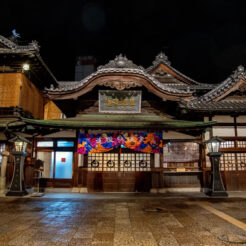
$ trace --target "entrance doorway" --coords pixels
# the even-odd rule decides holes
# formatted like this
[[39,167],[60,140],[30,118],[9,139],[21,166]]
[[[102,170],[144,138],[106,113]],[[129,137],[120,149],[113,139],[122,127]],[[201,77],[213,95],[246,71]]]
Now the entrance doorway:
[[105,153],[88,153],[88,161],[87,168],[88,166],[87,185],[89,191],[119,192],[127,192],[144,191],[148,192],[151,187],[151,169],[153,161],[153,155],[149,153],[134,152],[134,151],[127,149],[118,149],[111,152]]
[[38,159],[44,161],[44,168],[41,181],[41,186],[48,187],[72,187],[73,183],[73,170],[74,144],[74,140],[66,139],[68,140],[60,139],[56,139],[54,140],[38,140],[36,145],[37,149],[36,155]]

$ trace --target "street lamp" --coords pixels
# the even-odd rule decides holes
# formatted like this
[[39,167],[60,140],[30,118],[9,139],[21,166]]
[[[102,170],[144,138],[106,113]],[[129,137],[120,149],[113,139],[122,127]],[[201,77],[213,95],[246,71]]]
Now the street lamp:
[[30,65],[26,63],[25,64],[24,63],[22,67],[24,71],[26,71],[30,70]]
[[10,188],[6,195],[7,196],[22,196],[27,194],[29,193],[25,190],[24,179],[24,160],[26,153],[26,148],[29,141],[23,137],[17,135],[13,138],[8,141],[14,143],[14,148],[12,154],[13,154],[15,159],[14,164],[14,172],[11,183]]
[[228,195],[225,190],[221,175],[219,166],[220,162],[220,158],[222,154],[220,151],[220,148],[221,142],[224,142],[224,140],[216,136],[204,142],[208,145],[209,152],[208,155],[210,159],[211,165],[211,178],[209,188],[209,190],[206,195],[213,196],[227,197]]

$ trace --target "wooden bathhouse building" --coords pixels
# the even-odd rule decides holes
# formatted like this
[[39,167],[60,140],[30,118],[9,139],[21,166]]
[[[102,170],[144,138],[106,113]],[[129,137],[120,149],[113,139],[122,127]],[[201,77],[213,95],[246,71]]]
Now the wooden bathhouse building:
[[[41,58],[38,44],[34,42],[23,46],[0,35],[0,151],[7,149],[11,152],[11,145],[7,140],[14,134],[20,134],[30,140],[25,165],[25,182],[28,187],[33,187],[33,167],[36,160],[42,160],[44,164],[40,185],[43,187],[70,188],[78,192],[93,192],[97,191],[112,192],[160,192],[180,190],[187,191],[206,191],[211,173],[211,166],[204,141],[215,135],[225,139],[221,147],[222,154],[220,168],[224,184],[227,190],[246,190],[246,73],[244,67],[240,65],[231,75],[219,84],[200,83],[190,78],[174,68],[164,53],[158,54],[150,67],[144,68],[135,64],[124,56],[120,55],[106,64],[98,67],[96,71],[80,81],[58,81]],[[7,173],[7,182],[10,182],[13,169],[13,159],[10,155],[8,160]],[[31,65],[29,70],[23,69],[23,64]]]

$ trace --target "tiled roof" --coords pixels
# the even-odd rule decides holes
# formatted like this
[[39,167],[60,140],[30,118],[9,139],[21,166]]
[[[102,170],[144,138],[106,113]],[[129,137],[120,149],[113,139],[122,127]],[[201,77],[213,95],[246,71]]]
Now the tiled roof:
[[227,78],[226,80],[219,84],[213,89],[207,93],[197,99],[196,100],[200,102],[208,102],[217,98],[222,95],[229,90],[235,85],[243,78],[246,79],[246,73],[244,68],[241,64],[240,66],[238,66],[237,70],[234,71],[232,75]]
[[234,112],[246,112],[246,100],[243,100],[239,98],[230,99],[226,99],[218,101],[214,100],[217,98],[223,95],[224,94],[234,86],[242,79],[246,79],[246,73],[244,67],[240,65],[233,73],[233,74],[224,81],[208,92],[202,96],[194,99],[188,102],[183,101],[179,104],[183,107],[189,110],[195,111],[214,112],[212,111]]
[[58,81],[58,88],[61,88],[66,90],[70,90],[76,88],[77,88],[80,83],[80,81]]
[[171,84],[164,83],[167,85],[174,88],[181,90],[193,91],[200,90],[210,90],[216,87],[218,85],[212,84],[203,84],[195,85],[179,84],[173,84],[169,83]]
[[0,53],[17,53],[28,52],[32,51],[35,52],[39,52],[39,48],[40,48],[36,40],[31,42],[27,45],[19,45],[8,39],[0,35],[0,43],[7,47],[5,48],[0,48]]
[[180,103],[181,107],[188,109],[188,110],[206,112],[242,112],[246,112],[246,101],[244,100],[224,100],[222,101],[215,102],[213,101],[208,102],[196,101],[184,102]]

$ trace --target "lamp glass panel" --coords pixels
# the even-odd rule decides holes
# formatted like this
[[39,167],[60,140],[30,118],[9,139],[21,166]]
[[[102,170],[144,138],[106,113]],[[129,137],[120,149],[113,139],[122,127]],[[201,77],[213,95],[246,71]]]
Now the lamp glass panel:
[[15,144],[15,150],[17,151],[21,151],[19,152],[23,151],[23,148],[24,142],[20,141],[16,141]]
[[208,144],[208,149],[210,153],[213,152],[212,143],[210,141]]
[[21,151],[25,152],[27,148],[27,142],[23,142],[23,150]]
[[220,143],[218,142],[212,142],[211,145],[212,152],[219,152]]
[[219,152],[220,144],[219,142],[216,142],[214,150],[215,152]]
[[0,144],[0,165],[2,161],[2,157],[1,152],[3,152],[5,149],[5,144],[3,143],[4,144]]

